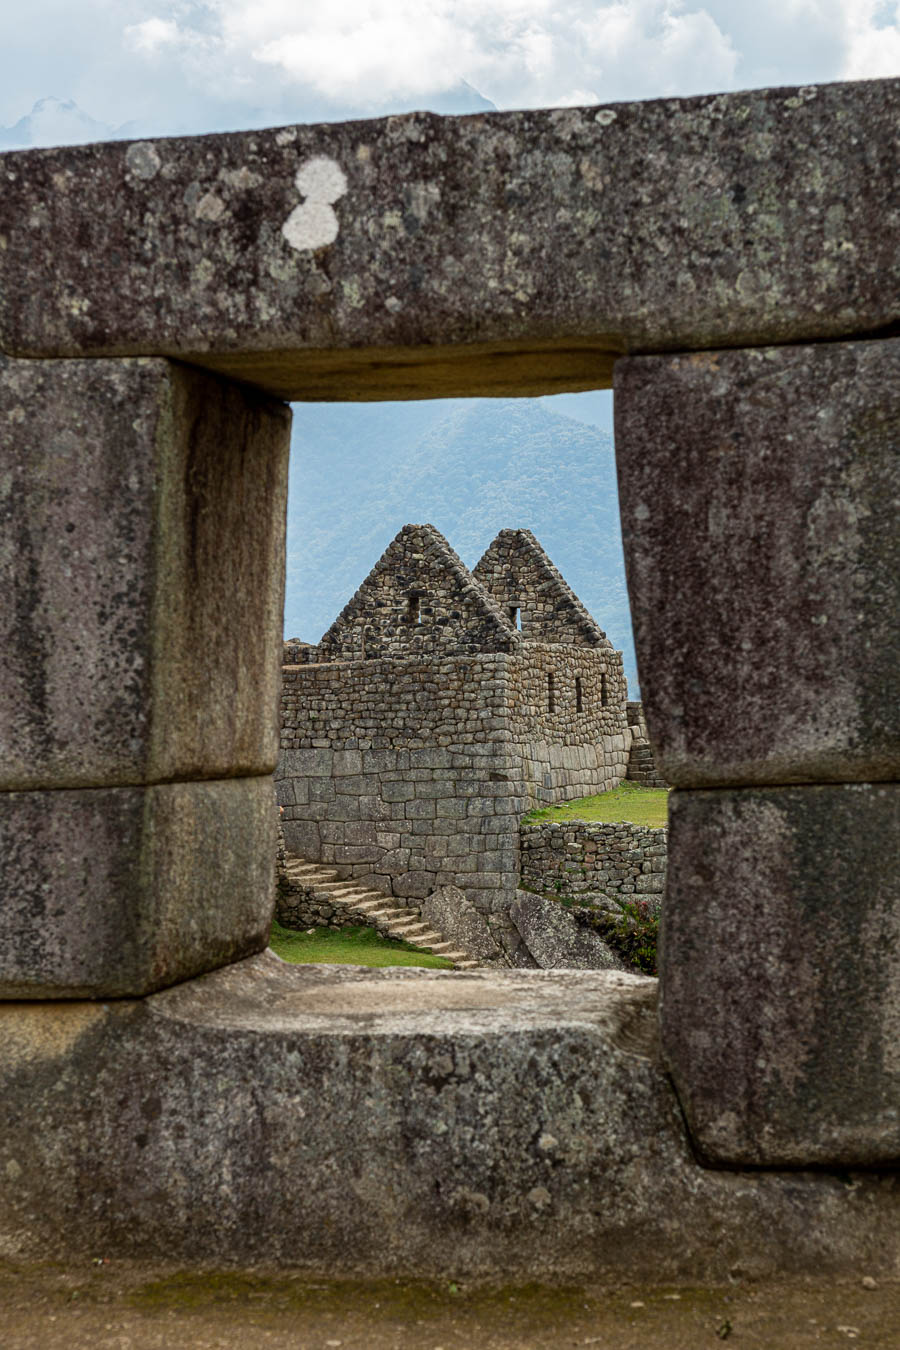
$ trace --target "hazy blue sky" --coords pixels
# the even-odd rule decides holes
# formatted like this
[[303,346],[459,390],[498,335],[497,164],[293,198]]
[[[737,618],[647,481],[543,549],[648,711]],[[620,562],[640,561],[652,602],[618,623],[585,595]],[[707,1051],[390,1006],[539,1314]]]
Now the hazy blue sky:
[[138,121],[142,134],[203,130],[427,105],[466,81],[501,108],[575,104],[896,74],[900,73],[900,4],[890,0],[522,0],[214,0],[35,0],[0,7],[0,127],[14,124],[43,96],[75,100],[87,115],[107,125]]

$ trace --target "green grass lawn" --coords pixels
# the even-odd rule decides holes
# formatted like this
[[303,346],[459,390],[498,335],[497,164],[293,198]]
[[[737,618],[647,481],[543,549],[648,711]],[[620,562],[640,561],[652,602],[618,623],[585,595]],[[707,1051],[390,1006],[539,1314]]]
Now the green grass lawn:
[[575,820],[609,822],[627,822],[659,828],[667,826],[667,790],[644,787],[625,781],[619,787],[607,792],[532,811],[524,817],[524,824],[535,824],[548,821],[562,822]]
[[337,930],[319,927],[310,933],[286,929],[274,921],[269,945],[281,959],[293,963],[346,964],[375,967],[406,966],[451,969],[452,964],[442,957],[423,952],[407,943],[382,938],[375,929],[365,925]]

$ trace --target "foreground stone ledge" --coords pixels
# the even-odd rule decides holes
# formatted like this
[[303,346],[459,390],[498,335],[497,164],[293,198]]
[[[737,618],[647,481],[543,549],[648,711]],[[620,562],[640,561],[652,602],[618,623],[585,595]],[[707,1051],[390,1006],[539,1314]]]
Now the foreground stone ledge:
[[895,682],[900,663],[900,537],[896,525],[900,492],[900,340],[629,359],[616,367],[616,437],[624,547],[649,732],[666,780],[682,787],[900,778],[900,709]]
[[0,571],[0,789],[113,785],[261,773],[274,769],[278,745],[277,710],[283,601],[284,531],[290,413],[282,405],[221,379],[162,360],[31,362],[0,359]]
[[0,1242],[8,1253],[51,1255],[113,1250],[118,1258],[165,1254],[172,1261],[268,1261],[344,1274],[539,1278],[542,1283],[605,1273],[657,1282],[774,1273],[892,1272],[900,1256],[900,1188],[891,1176],[717,1172],[698,1166],[687,1139],[680,1110],[655,1048],[655,980],[613,972],[446,973],[287,966],[268,953],[137,1003],[0,1006]]
[[430,394],[532,393],[609,384],[616,354],[832,338],[875,331],[898,320],[897,81],[871,81],[594,107],[443,118],[419,113],[373,121],[13,153],[0,156],[0,348],[19,356],[168,355],[203,364],[291,398],[420,397]]
[[112,998],[139,995],[194,976],[260,950],[266,945],[274,903],[275,816],[271,778],[259,778],[121,788],[0,794],[0,999]]
[[900,784],[880,783],[762,789],[673,792],[669,799],[669,867],[662,936],[661,1003],[664,1053],[697,1146],[707,1158],[736,1165],[900,1165]]

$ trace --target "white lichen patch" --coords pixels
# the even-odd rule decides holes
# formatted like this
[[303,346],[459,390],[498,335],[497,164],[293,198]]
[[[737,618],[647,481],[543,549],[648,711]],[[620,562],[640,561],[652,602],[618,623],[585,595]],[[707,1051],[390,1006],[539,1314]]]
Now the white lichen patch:
[[138,142],[130,145],[125,154],[125,159],[128,172],[137,178],[144,180],[152,179],[161,168],[162,160],[154,145],[149,142]]
[[344,172],[335,160],[321,156],[306,161],[298,170],[295,178],[296,188],[307,199],[292,211],[282,227],[282,234],[290,245],[299,251],[319,248],[333,243],[338,234],[339,223],[332,204],[346,193],[348,185]]
[[594,122],[601,126],[607,126],[613,123],[617,118],[617,113],[612,109],[608,108],[604,108],[599,110],[594,116]]
[[275,138],[276,145],[283,147],[288,145],[295,141],[297,137],[297,130],[293,127],[288,127],[280,130],[276,133]]

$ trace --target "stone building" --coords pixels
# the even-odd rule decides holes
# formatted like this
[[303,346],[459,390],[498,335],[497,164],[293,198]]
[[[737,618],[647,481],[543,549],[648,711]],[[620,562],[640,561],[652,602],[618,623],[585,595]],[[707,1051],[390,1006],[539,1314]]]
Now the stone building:
[[433,525],[406,525],[315,648],[289,641],[283,675],[281,752],[276,777],[287,848],[302,857],[334,865],[345,877],[358,877],[396,897],[416,901],[444,887],[458,887],[488,920],[503,948],[516,945],[506,915],[518,879],[518,821],[527,809],[612,788],[625,778],[631,742],[622,659],[528,530],[502,530],[471,573]]

